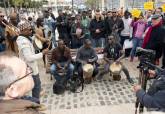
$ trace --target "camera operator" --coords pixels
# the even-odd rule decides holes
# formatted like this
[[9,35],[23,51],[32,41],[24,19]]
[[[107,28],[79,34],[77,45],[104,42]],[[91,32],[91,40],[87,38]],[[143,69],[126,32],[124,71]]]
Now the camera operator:
[[149,92],[146,92],[142,89],[140,85],[134,85],[134,87],[133,88],[136,93],[136,95],[140,103],[147,108],[150,109],[158,111],[165,111],[165,98],[164,100],[165,94],[165,71],[164,69],[161,73],[157,73],[159,72],[153,70],[149,70],[148,73],[150,74],[150,78],[155,78],[155,79],[148,91]]

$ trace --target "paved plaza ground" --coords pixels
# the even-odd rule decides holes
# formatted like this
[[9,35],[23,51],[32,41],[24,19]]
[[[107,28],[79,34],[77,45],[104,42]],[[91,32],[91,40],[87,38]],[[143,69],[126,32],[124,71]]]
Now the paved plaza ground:
[[[102,82],[94,81],[91,83],[93,84],[85,85],[84,90],[82,93],[73,93],[69,91],[66,91],[63,95],[59,95],[53,94],[52,87],[53,82],[54,84],[54,80],[50,80],[50,74],[46,74],[42,63],[39,60],[39,66],[42,84],[42,86],[45,92],[45,93],[43,97],[42,95],[41,102],[47,106],[47,109],[46,114],[134,114],[134,106],[136,98],[132,88],[131,83],[130,85],[126,79],[126,77],[122,72],[122,77],[121,81],[112,81],[109,76],[110,75],[106,75]],[[138,64],[137,60],[134,62],[129,62],[129,60],[125,59],[122,61],[129,70],[131,76],[135,82],[137,82],[138,76],[138,69],[136,68]]]

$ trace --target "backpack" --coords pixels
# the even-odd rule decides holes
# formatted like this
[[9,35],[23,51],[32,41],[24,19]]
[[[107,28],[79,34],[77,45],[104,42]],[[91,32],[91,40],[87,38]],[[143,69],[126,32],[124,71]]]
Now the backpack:
[[[74,93],[79,93],[83,91],[84,87],[84,80],[80,77],[77,75],[75,75],[67,81],[67,89]],[[81,89],[79,92],[78,90],[81,85]]]
[[65,91],[65,86],[62,84],[56,81],[53,85],[53,93],[59,95],[64,93]]

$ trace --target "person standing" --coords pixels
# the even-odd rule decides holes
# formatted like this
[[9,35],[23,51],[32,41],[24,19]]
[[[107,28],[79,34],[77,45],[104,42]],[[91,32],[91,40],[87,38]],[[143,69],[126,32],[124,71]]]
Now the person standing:
[[112,10],[112,16],[110,20],[109,18],[108,25],[108,26],[112,28],[111,31],[112,29],[112,34],[115,35],[116,41],[121,43],[122,47],[124,43],[125,42],[120,42],[120,36],[121,32],[124,28],[124,23],[122,19],[118,16],[117,11],[115,8]]
[[96,10],[95,14],[95,18],[91,20],[89,29],[91,33],[92,41],[94,47],[104,47],[105,41],[105,27],[104,22],[101,18],[100,10]]
[[156,52],[155,64],[159,65],[157,64],[159,64],[159,59],[162,55],[163,46],[165,37],[165,30],[162,25],[162,20],[161,15],[157,14],[156,14],[152,16],[152,26],[147,29],[145,33],[144,41],[142,45],[143,48],[148,49],[155,50]]
[[62,10],[59,10],[58,12],[59,16],[56,18],[57,22],[56,24],[59,35],[59,39],[62,39],[67,45],[68,47],[69,45],[69,41],[70,41],[68,33],[68,30],[67,26],[68,26],[66,17],[63,13]]
[[46,49],[41,52],[37,54],[35,54],[35,50],[32,43],[32,38],[30,37],[32,33],[32,29],[30,25],[31,24],[26,21],[21,21],[18,25],[19,30],[20,28],[20,34],[17,39],[16,41],[18,46],[19,52],[19,57],[23,60],[31,67],[33,72],[32,76],[34,81],[34,87],[32,91],[32,97],[34,97],[38,99],[40,98],[41,84],[40,78],[39,75],[39,71],[38,67],[37,60],[42,58],[44,54],[45,55],[48,51],[48,49]]
[[71,42],[71,46],[73,49],[77,49],[81,47],[83,44],[85,36],[84,30],[83,26],[81,22],[81,17],[82,16],[78,15],[76,16],[76,20],[74,24],[72,24],[71,32],[72,38]]
[[[121,41],[119,42],[122,44],[124,44],[125,40],[133,38],[132,37],[132,29],[131,25],[132,19],[128,16],[130,16],[130,12],[126,11],[124,13],[124,17],[122,18],[124,25],[124,29],[121,31],[120,38]],[[125,55],[127,58],[130,54],[131,48],[127,49],[125,49]]]
[[132,63],[136,52],[136,48],[139,47],[141,47],[143,42],[143,35],[145,32],[147,25],[146,21],[145,21],[143,16],[142,15],[138,17],[140,18],[135,22],[133,20],[132,24],[131,24],[134,29],[133,40],[133,47],[131,51],[130,56],[131,56],[130,60]]

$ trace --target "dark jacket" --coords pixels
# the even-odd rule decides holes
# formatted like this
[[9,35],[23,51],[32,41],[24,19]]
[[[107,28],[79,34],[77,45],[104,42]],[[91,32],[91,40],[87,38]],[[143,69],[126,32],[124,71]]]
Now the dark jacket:
[[65,47],[63,51],[61,51],[58,47],[56,48],[52,51],[52,63],[57,64],[59,62],[66,62],[71,61],[71,56],[70,49],[66,47]]
[[118,19],[114,20],[113,17],[109,18],[106,18],[105,22],[106,20],[105,24],[106,22],[105,26],[106,24],[106,32],[108,35],[112,35],[111,34],[115,29],[119,29],[118,30],[119,35],[124,28],[124,23],[122,19],[118,17],[116,18]]
[[158,110],[165,111],[165,71],[162,72],[162,73],[158,75],[149,89],[147,93],[142,89],[137,92],[136,95],[140,102],[141,103],[146,107],[148,108],[152,108],[152,110],[155,109],[153,110]]
[[164,42],[163,44],[165,37],[165,30],[162,25],[156,27],[152,30],[149,41],[148,42],[145,47],[145,49],[151,49],[156,51],[156,58],[160,58],[162,54],[162,50],[163,46]]
[[1,44],[4,40],[5,42],[5,27],[2,25],[0,25],[0,42]]
[[[67,20],[65,16],[59,16],[56,18],[57,22],[56,24],[59,35],[64,34],[62,33],[67,33],[68,32],[67,29]],[[63,25],[62,23],[63,21]]]
[[[97,39],[101,38],[105,38],[105,28],[104,21],[102,20],[96,21],[98,20],[94,19],[90,22],[90,26],[89,29],[91,33],[92,38]],[[96,33],[96,29],[98,29],[102,32],[99,33]]]
[[42,114],[37,111],[37,107],[39,107],[39,105],[30,101],[26,100],[23,100],[18,99],[14,100],[1,100],[0,103],[0,114]]

